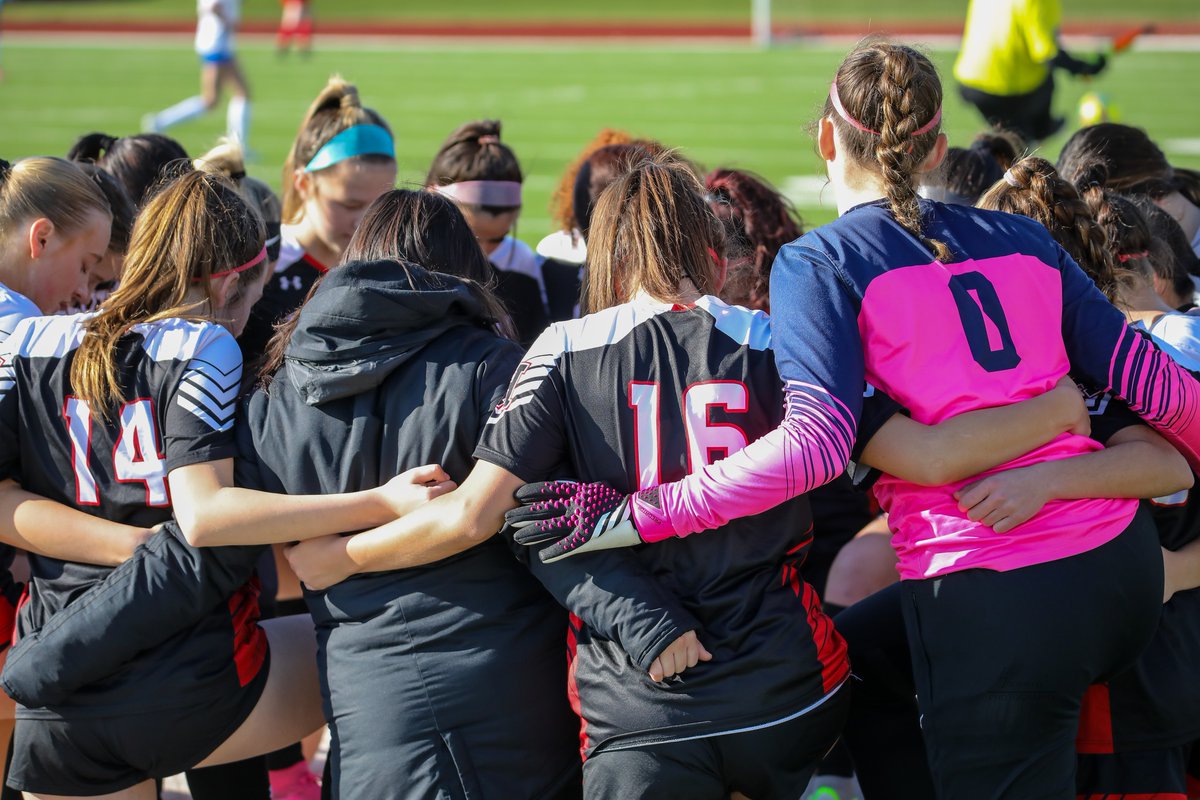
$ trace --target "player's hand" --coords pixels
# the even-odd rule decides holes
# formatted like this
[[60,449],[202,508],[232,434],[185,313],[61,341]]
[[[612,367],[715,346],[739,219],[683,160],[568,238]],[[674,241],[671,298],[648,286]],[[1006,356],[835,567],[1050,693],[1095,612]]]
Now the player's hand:
[[1090,436],[1091,430],[1091,424],[1090,415],[1082,393],[1076,383],[1069,377],[1063,377],[1046,395],[1047,401],[1052,403],[1055,410],[1056,419],[1062,419],[1066,426],[1065,430],[1070,433],[1082,436]]
[[426,465],[408,470],[396,476],[374,491],[387,510],[396,518],[401,517],[428,501],[453,490],[458,486],[439,465]]
[[522,505],[506,513],[503,533],[511,535],[518,544],[529,546],[551,543],[537,552],[542,562],[550,563],[568,556],[590,551],[638,545],[643,542],[632,520],[631,497],[620,493],[603,483],[577,483],[566,481],[551,481],[524,485],[513,496]]
[[1052,499],[1039,470],[1036,466],[1009,470],[992,475],[963,487],[954,493],[960,510],[966,512],[969,519],[983,523],[999,533],[1005,533],[1031,518],[1048,502]]
[[712,656],[699,641],[695,631],[688,631],[672,642],[652,663],[648,673],[652,681],[660,682],[666,678],[682,673],[687,669],[695,666],[699,661],[712,661]]
[[320,591],[341,582],[356,573],[356,566],[349,557],[346,546],[347,538],[339,535],[329,535],[310,539],[283,547],[283,551],[290,566],[300,580],[311,590]]

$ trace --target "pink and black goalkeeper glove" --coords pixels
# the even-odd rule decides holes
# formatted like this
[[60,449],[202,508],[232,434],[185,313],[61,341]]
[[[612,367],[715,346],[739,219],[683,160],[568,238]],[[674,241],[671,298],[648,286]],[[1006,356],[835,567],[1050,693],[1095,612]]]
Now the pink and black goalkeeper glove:
[[647,492],[625,496],[603,483],[577,483],[566,480],[526,484],[513,495],[523,505],[506,513],[506,531],[510,531],[518,544],[530,546],[552,543],[537,552],[542,563],[550,563],[569,556],[595,550],[634,546],[646,541],[639,533],[634,523],[633,508]]

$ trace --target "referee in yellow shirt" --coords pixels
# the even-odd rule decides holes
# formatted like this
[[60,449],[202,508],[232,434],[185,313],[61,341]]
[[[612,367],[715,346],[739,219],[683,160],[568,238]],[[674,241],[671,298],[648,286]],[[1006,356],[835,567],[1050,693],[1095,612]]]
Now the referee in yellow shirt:
[[962,97],[977,108],[989,123],[1017,133],[1030,142],[1040,141],[1054,134],[1064,125],[1064,118],[1052,116],[1053,68],[1061,68],[1075,75],[1096,75],[1105,68],[1106,58],[1101,54],[1094,63],[1074,58],[1062,48],[1057,36],[1062,14],[1060,0],[970,0],[961,50],[953,69]]

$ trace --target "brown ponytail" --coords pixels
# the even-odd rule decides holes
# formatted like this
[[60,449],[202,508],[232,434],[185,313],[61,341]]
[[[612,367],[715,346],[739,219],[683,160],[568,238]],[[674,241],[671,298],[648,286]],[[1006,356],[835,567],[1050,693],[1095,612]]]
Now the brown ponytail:
[[[85,334],[71,366],[72,392],[89,403],[95,412],[105,415],[121,397],[116,350],[117,341],[135,325],[174,317],[201,318],[204,301],[193,301],[192,288],[199,286],[212,307],[211,276],[249,262],[262,250],[264,238],[262,222],[224,178],[193,170],[172,181],[151,198],[135,222],[119,288],[103,303],[99,313],[84,322]],[[262,278],[265,262],[239,273],[238,290]]]
[[1030,156],[1022,159],[1009,168],[1005,178],[994,185],[978,202],[980,208],[1003,211],[1028,217],[1042,224],[1110,300],[1115,302],[1122,287],[1129,284],[1134,276],[1119,264],[1110,249],[1109,237],[1075,187],[1060,176],[1054,166],[1043,158]]
[[[294,186],[294,174],[305,167],[323,146],[341,132],[356,125],[371,124],[379,126],[390,132],[389,126],[376,111],[362,106],[356,87],[338,76],[333,76],[308,109],[285,162],[283,173],[283,223],[297,224],[303,216],[303,199]],[[368,162],[394,162],[393,157],[381,154],[367,154],[353,157]]]
[[934,121],[942,106],[942,88],[936,69],[926,56],[909,47],[884,41],[868,41],[857,46],[842,62],[835,76],[836,90],[846,111],[868,131],[855,127],[838,113],[831,98],[826,101],[824,115],[831,118],[853,161],[862,167],[879,173],[884,180],[886,194],[894,219],[930,249],[939,261],[952,261],[954,257],[947,244],[924,236],[915,182],[917,169],[935,146],[940,132],[940,123]]

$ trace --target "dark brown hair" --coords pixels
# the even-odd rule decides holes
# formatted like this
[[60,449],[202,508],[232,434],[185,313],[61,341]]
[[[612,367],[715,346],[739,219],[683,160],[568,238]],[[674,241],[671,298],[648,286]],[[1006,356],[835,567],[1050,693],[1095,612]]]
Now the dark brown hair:
[[754,295],[765,300],[769,294],[769,281],[772,264],[781,247],[803,235],[802,222],[791,203],[764,179],[746,171],[718,168],[705,177],[706,199],[719,220],[726,222],[729,256],[744,252],[745,260],[740,270],[731,262],[722,297],[728,301],[743,305]]
[[144,133],[120,138],[101,133],[90,133],[80,138],[68,152],[68,160],[95,163],[119,181],[136,208],[141,208],[153,193],[171,180],[190,169],[187,151],[175,140],[162,134]]
[[848,54],[839,67],[835,77],[836,88],[846,112],[869,130],[877,131],[878,135],[855,128],[837,113],[831,98],[826,100],[823,115],[831,118],[851,159],[859,166],[882,175],[893,218],[933,252],[938,261],[953,261],[953,256],[947,244],[924,236],[915,180],[917,170],[936,144],[940,130],[940,123],[919,135],[913,134],[931,122],[942,106],[942,88],[937,71],[928,57],[908,46],[876,40],[863,42]]
[[1058,168],[1062,177],[1078,186],[1084,186],[1102,179],[1102,185],[1117,191],[1134,194],[1147,194],[1157,199],[1174,191],[1174,171],[1161,150],[1143,130],[1122,124],[1107,122],[1083,128],[1072,135],[1063,148],[1058,159]]
[[[523,174],[515,153],[500,140],[501,124],[500,120],[482,120],[462,125],[449,135],[435,155],[425,180],[426,187],[442,186],[465,181],[500,181],[523,182]],[[519,207],[484,206],[482,210],[492,213],[502,213]]]
[[[302,219],[304,202],[294,184],[295,173],[306,166],[323,146],[341,132],[357,125],[372,124],[391,132],[386,122],[374,109],[362,107],[357,88],[335,74],[330,79],[307,111],[285,162],[283,174],[282,222],[289,224],[297,223]],[[355,160],[370,163],[393,163],[395,158],[382,154],[366,154],[352,157]]]
[[1024,149],[1024,145],[1016,134],[1004,132],[981,133],[968,148],[949,148],[934,181],[948,193],[946,202],[959,202],[972,205],[994,184],[1001,179],[1004,173],[1016,160]]
[[[263,249],[264,229],[260,220],[225,178],[193,170],[177,178],[152,197],[135,223],[119,286],[103,303],[99,312],[84,323],[85,334],[72,362],[70,379],[74,393],[89,402],[95,412],[105,416],[121,396],[115,343],[135,325],[174,317],[201,318],[200,304],[188,299],[193,288],[199,284],[212,307],[211,276],[249,262]],[[265,263],[239,273],[238,294],[251,283],[262,279]],[[237,296],[227,299],[227,304],[237,301]]]
[[82,161],[79,166],[88,177],[96,184],[107,200],[112,216],[111,232],[108,251],[123,256],[128,249],[132,228],[136,214],[136,209],[122,185],[111,174],[94,164]]
[[1200,258],[1192,249],[1186,235],[1176,220],[1167,212],[1155,204],[1151,198],[1145,195],[1135,195],[1128,198],[1142,214],[1150,230],[1152,239],[1150,264],[1157,276],[1171,285],[1174,292],[1183,297],[1192,297],[1196,290],[1189,275],[1200,274]]
[[1110,300],[1115,301],[1123,284],[1128,284],[1133,276],[1119,264],[1112,251],[1106,230],[1097,221],[1092,211],[1081,197],[1076,187],[1062,178],[1051,163],[1040,157],[1030,156],[1022,159],[1010,167],[1007,178],[996,183],[979,201],[979,208],[1003,211],[1028,217],[1042,224]]
[[605,146],[594,152],[577,171],[574,189],[574,199],[575,223],[586,241],[590,227],[593,210],[600,194],[614,181],[641,160],[665,152],[664,148],[653,142],[644,141]]
[[668,301],[678,298],[680,283],[687,278],[702,294],[714,294],[717,289],[718,261],[724,257],[725,244],[723,228],[703,198],[703,187],[690,168],[666,154],[644,159],[609,185],[598,199],[592,216],[583,293],[584,313],[593,313],[626,301],[640,290],[655,298]]
[[[405,270],[405,262],[418,265],[431,273],[456,277],[466,285],[483,309],[482,322],[496,328],[508,338],[514,338],[507,312],[491,290],[492,269],[461,212],[451,200],[431,192],[396,189],[383,194],[372,203],[342,256],[342,263],[385,260],[396,261],[398,270]],[[278,325],[267,349],[260,376],[266,385],[282,365],[287,347],[301,316],[298,311]],[[305,303],[315,294],[321,282],[320,277],[311,288]]]

